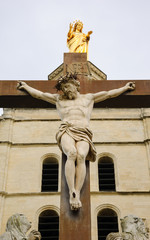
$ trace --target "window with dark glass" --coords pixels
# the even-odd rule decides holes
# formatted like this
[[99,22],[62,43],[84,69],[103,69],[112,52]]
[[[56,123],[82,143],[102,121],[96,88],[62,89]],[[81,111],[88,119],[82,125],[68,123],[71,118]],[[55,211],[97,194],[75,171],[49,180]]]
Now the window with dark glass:
[[112,232],[116,232],[120,231],[118,229],[118,218],[116,212],[110,209],[102,209],[104,210],[100,211],[97,217],[98,233],[98,240],[106,240],[106,236],[110,233]]
[[44,192],[53,192],[58,191],[58,163],[56,159],[51,157],[50,157],[46,159],[45,159],[43,163],[42,176],[42,184],[41,191]]
[[41,213],[39,217],[39,225],[38,229],[41,234],[42,237],[41,240],[58,240],[59,238],[59,217],[57,213],[53,210],[46,210]]
[[113,160],[109,157],[105,157],[107,156],[103,157],[99,159],[98,168],[99,184],[99,191],[114,191],[116,190],[115,183],[115,178],[114,165]]

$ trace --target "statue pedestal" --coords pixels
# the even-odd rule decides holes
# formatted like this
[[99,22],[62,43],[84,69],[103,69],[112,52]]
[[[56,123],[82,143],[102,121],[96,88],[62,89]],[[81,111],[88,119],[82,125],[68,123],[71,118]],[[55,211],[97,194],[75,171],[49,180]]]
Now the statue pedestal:
[[86,171],[87,169],[85,181],[83,187],[81,191],[81,196],[82,208],[81,208],[77,211],[73,211],[70,209],[69,198],[69,193],[68,188],[65,177],[65,167],[66,157],[63,153],[62,158],[62,168],[61,189],[61,195],[60,216],[60,235],[59,240],[91,240],[91,221],[90,194],[90,184],[89,167],[89,163],[87,160],[86,165]]

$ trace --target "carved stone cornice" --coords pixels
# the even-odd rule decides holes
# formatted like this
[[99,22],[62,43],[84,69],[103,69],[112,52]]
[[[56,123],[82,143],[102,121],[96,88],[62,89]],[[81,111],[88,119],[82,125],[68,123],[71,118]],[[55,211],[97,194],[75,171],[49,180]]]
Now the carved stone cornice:
[[[88,71],[89,77],[94,79],[95,80],[107,80],[107,75],[93,64],[92,62],[88,61],[86,62],[88,63],[86,63]],[[48,80],[58,80],[61,75],[62,77],[64,70],[64,63],[63,63],[51,73],[48,76]]]

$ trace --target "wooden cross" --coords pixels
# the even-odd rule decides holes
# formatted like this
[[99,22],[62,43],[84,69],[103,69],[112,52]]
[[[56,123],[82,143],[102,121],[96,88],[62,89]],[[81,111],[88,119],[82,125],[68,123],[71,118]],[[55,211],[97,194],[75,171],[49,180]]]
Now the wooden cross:
[[[69,198],[68,189],[65,178],[64,173],[64,168],[66,157],[63,153],[62,158],[62,175],[61,198],[60,225],[60,240],[82,240],[91,240],[91,219],[90,210],[91,212],[90,203],[90,189],[89,168],[89,164],[87,161],[87,172],[85,182],[81,194],[82,208],[78,211],[71,211],[70,208],[68,198]],[[90,92],[94,93],[100,91],[106,91],[124,86],[128,82],[132,80],[107,80],[103,81],[97,80],[92,80],[89,77],[89,71],[87,67],[87,61],[86,54],[78,53],[69,53],[64,55],[64,73],[73,71],[79,74],[80,81],[81,85],[81,93],[86,93]],[[0,81],[0,107],[9,108],[54,108],[54,105],[37,99],[32,98],[31,96],[24,92],[16,89],[17,81]],[[95,107],[123,108],[131,108],[150,107],[150,80],[135,80],[136,87],[135,91],[127,92],[114,99],[109,99],[103,102],[95,104]],[[54,86],[57,82],[53,80],[49,81],[26,81],[30,86],[39,90],[43,92],[47,92],[56,93]]]

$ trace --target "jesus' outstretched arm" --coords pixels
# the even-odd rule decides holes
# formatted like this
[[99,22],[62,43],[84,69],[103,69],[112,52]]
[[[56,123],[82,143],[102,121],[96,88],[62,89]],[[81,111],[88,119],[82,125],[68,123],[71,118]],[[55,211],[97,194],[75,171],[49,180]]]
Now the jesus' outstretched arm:
[[109,98],[113,98],[118,96],[127,91],[130,90],[130,91],[135,89],[135,83],[133,82],[128,82],[125,86],[120,88],[107,91],[103,91],[92,94],[93,98],[93,99],[95,103],[103,101]]
[[18,80],[17,89],[22,90],[24,90],[33,97],[39,99],[49,102],[53,104],[56,104],[57,100],[58,94],[45,93],[36,89],[33,88],[28,85],[25,82],[19,81]]

